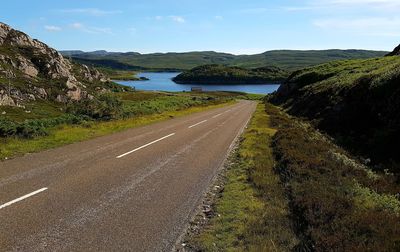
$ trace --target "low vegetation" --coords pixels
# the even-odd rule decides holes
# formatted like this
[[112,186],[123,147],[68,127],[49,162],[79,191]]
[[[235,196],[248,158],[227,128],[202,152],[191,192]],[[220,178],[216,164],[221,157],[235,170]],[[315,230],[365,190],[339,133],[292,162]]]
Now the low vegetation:
[[308,124],[297,120],[290,117],[272,105],[266,105],[267,111],[271,118],[271,123],[279,130],[273,137],[272,145],[275,158],[277,162],[276,169],[286,187],[287,196],[290,200],[290,208],[295,229],[301,241],[296,247],[295,251],[398,251],[400,247],[400,203],[398,195],[400,188],[395,182],[395,177],[389,173],[375,173],[370,168],[356,160]]
[[66,144],[84,140],[137,126],[146,124],[218,106],[234,101],[234,99],[242,97],[239,93],[218,92],[202,93],[171,93],[149,92],[123,92],[104,94],[93,100],[83,100],[66,106],[55,103],[51,105],[34,107],[27,114],[22,108],[2,106],[0,111],[4,110],[5,114],[0,115],[0,159],[8,158],[25,153],[38,151]]
[[238,150],[233,157],[233,163],[227,172],[226,185],[221,195],[216,201],[214,207],[216,214],[201,231],[188,245],[198,251],[398,251],[400,247],[400,199],[398,194],[400,187],[396,181],[395,175],[387,172],[375,172],[368,166],[338,146],[328,137],[321,133],[308,123],[290,116],[278,107],[268,103],[260,104],[248,128],[244,134]]
[[141,79],[136,76],[137,72],[133,71],[125,70],[118,70],[110,68],[106,68],[102,67],[104,68],[99,68],[100,71],[106,75],[112,80],[131,81],[136,81]]
[[365,60],[354,60],[333,62],[295,72],[273,97],[273,103],[283,106],[290,114],[307,118],[313,121],[315,126],[331,135],[337,142],[353,153],[364,156],[366,160],[371,160],[377,170],[388,169],[396,173],[400,172],[399,168],[400,156],[398,145],[400,138],[400,57],[394,56]]
[[274,67],[267,67],[252,69],[246,69],[238,67],[231,67],[220,65],[203,65],[184,72],[173,78],[174,82],[182,84],[222,84],[220,85],[229,84],[257,84],[278,83],[284,81],[288,77],[288,73],[281,69]]
[[289,217],[289,209],[284,190],[279,177],[274,171],[274,158],[270,147],[271,139],[277,130],[270,127],[270,118],[265,112],[264,105],[260,103],[248,127],[243,136],[237,151],[232,156],[230,161],[233,163],[229,168],[226,175],[226,184],[222,194],[215,204],[216,215],[204,229],[200,235],[194,237],[190,243],[196,250],[205,251],[290,251],[298,242],[291,225]]

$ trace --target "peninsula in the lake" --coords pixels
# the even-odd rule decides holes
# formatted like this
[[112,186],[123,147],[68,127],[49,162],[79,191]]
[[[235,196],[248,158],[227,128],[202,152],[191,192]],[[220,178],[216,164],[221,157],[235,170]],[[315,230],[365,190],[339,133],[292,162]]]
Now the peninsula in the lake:
[[247,69],[239,67],[230,67],[222,65],[212,64],[210,65],[203,65],[184,72],[173,78],[173,81],[180,84],[207,84],[211,85],[232,84],[258,84],[279,83],[285,80],[288,76],[288,72],[276,67],[264,67],[252,69]]

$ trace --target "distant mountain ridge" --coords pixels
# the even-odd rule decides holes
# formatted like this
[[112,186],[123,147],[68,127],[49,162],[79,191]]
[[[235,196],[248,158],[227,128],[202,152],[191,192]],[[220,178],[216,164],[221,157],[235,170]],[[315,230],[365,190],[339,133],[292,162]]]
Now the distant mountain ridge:
[[129,52],[125,53],[119,52],[95,51],[93,52],[71,51],[59,51],[65,56],[69,57],[78,62],[104,67],[108,67],[120,69],[141,70],[145,69],[152,70],[187,70],[201,65],[218,64],[230,66],[237,66],[247,68],[256,68],[268,66],[274,66],[291,71],[336,60],[357,59],[364,59],[385,56],[389,52],[381,51],[357,50],[341,50],[333,49],[331,50],[310,50],[306,51],[294,50],[275,50],[253,55],[236,55],[211,51],[200,51],[180,53],[157,53],[143,54],[136,52]]

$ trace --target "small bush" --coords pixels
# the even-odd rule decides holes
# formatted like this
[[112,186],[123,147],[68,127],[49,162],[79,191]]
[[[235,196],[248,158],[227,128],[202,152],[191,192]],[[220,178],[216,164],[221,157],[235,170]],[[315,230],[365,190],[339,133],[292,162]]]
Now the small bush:
[[86,116],[90,117],[97,120],[109,120],[119,118],[122,114],[122,101],[114,95],[110,94],[104,94],[97,98],[98,99],[88,100],[88,99],[80,101],[80,102],[72,104],[67,108],[67,112],[77,115]]
[[49,128],[57,126],[63,124],[80,124],[86,121],[91,119],[84,116],[77,116],[69,114],[66,114],[61,116],[53,118],[45,119],[27,120],[23,122],[15,122],[4,118],[0,118],[0,137],[13,137],[32,138],[38,136],[43,136],[48,134]]

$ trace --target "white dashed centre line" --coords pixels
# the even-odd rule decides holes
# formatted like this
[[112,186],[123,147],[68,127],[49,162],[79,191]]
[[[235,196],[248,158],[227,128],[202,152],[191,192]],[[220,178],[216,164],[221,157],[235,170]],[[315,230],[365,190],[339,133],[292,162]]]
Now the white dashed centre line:
[[49,188],[43,188],[38,190],[25,195],[16,199],[6,203],[2,205],[0,205],[0,209],[7,207],[13,204],[28,198],[40,193],[48,189]]
[[176,134],[174,133],[168,135],[151,142],[137,148],[133,150],[116,157],[118,159],[130,154],[131,154],[139,150],[147,147],[158,142],[170,137]]
[[222,115],[222,113],[215,115],[211,118],[216,118]]
[[195,127],[208,121],[209,120],[204,120],[200,122],[195,124],[188,127],[189,129]]

